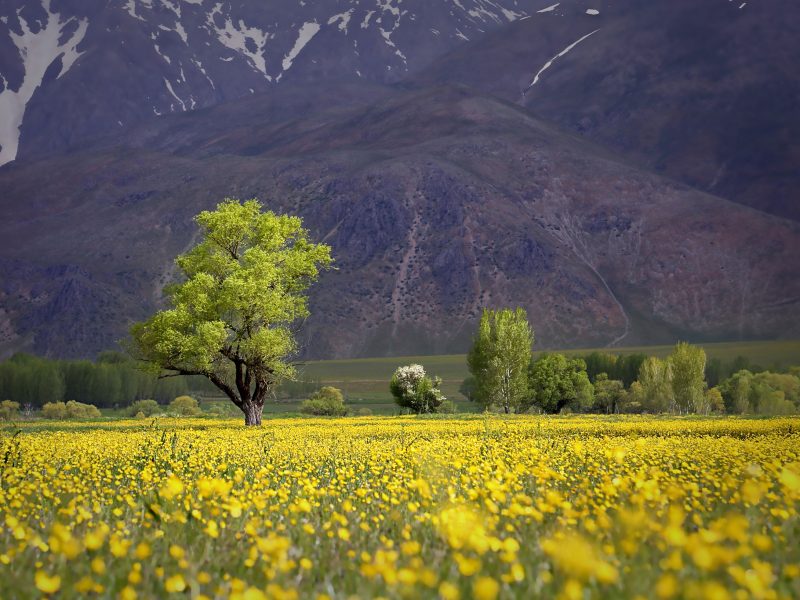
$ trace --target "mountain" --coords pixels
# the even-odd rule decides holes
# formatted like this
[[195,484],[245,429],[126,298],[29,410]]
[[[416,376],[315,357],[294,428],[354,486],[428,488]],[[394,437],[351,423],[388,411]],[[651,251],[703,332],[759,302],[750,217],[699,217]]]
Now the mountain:
[[540,347],[581,346],[691,339],[738,339],[752,337],[795,337],[800,334],[800,225],[696,190],[630,164],[621,156],[531,115],[524,107],[459,86],[433,86],[422,89],[359,83],[325,85],[330,103],[309,100],[283,117],[277,108],[312,95],[318,84],[285,84],[281,88],[216,107],[158,118],[125,134],[88,143],[81,151],[7,166],[1,170],[0,266],[3,345],[7,349],[27,348],[43,354],[85,356],[111,346],[124,335],[129,320],[142,318],[159,304],[161,286],[172,278],[171,259],[196,239],[191,216],[227,196],[260,198],[268,207],[301,215],[315,237],[332,245],[338,270],[325,274],[311,292],[312,315],[304,329],[305,356],[321,357],[464,351],[482,306],[523,305],[529,312]]
[[454,50],[412,78],[421,85],[457,83],[507,99],[529,109],[532,113],[624,154],[628,159],[701,190],[775,214],[800,221],[800,71],[796,66],[800,51],[800,8],[780,0],[741,1],[713,0],[680,1],[599,0],[590,2],[565,1]]
[[[529,14],[542,1],[518,0],[271,0],[268,4],[255,0],[220,2],[216,0],[4,0],[0,2],[0,148],[0,163],[61,152],[94,137],[118,132],[148,117],[205,107],[276,88],[287,82],[351,81],[393,82],[415,72],[461,43]],[[327,91],[321,87],[313,93],[324,95]]]
[[592,346],[696,340],[787,338],[800,336],[800,147],[797,18],[780,2],[588,0],[275,0],[267,6],[253,0],[0,0],[0,164],[0,337],[0,355],[24,349],[52,356],[91,356],[124,338],[128,324],[162,306],[162,287],[174,278],[173,258],[197,240],[192,216],[226,197],[258,198],[272,209],[300,214],[315,237],[332,245],[338,266],[312,288],[312,316],[302,329],[307,358],[465,351],[481,308],[520,305],[528,309],[540,347]]

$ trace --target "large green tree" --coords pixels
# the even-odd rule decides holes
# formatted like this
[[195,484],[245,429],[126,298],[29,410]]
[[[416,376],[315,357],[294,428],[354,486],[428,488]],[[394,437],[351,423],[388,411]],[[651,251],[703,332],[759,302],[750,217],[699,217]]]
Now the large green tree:
[[563,408],[582,409],[591,407],[594,394],[592,385],[587,374],[585,362],[581,359],[570,359],[561,354],[545,354],[529,364],[529,394],[527,399],[526,406],[535,405],[547,413],[559,413]]
[[527,395],[527,370],[531,357],[534,335],[533,331],[528,322],[526,312],[521,307],[515,310],[507,309],[496,310],[484,309],[472,347],[467,358],[469,370],[474,380],[473,397],[487,409],[493,406],[500,407],[504,412],[519,411]]
[[332,264],[329,246],[311,242],[300,218],[262,211],[261,204],[254,200],[243,202],[227,199],[213,211],[203,211],[195,218],[203,234],[200,243],[175,260],[184,280],[165,289],[170,307],[131,329],[133,355],[164,375],[199,375],[207,378],[244,412],[246,425],[261,424],[264,403],[271,389],[280,381],[295,376],[294,368],[289,359],[297,350],[292,327],[308,314],[305,291],[318,276],[320,270]]

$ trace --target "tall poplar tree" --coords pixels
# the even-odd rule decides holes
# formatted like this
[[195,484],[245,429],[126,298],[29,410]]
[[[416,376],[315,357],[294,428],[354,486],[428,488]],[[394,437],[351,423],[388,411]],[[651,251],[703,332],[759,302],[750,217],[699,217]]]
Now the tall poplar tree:
[[696,412],[704,405],[704,395],[706,387],[705,377],[706,355],[705,351],[701,347],[682,342],[677,344],[669,358],[672,370],[672,385],[675,403],[679,412],[684,413]]
[[527,369],[530,362],[534,337],[534,333],[527,320],[526,312],[520,307],[515,310],[507,309],[496,310],[484,309],[472,347],[468,355],[468,367],[475,381],[473,397],[487,409],[493,406],[499,407],[506,413],[519,410],[528,395]]

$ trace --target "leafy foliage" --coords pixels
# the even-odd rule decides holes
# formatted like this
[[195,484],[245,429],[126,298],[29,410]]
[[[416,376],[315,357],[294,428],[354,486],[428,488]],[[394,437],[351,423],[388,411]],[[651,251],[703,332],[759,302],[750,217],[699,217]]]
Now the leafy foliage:
[[789,373],[784,374],[767,372],[755,374],[747,370],[741,370],[722,383],[719,387],[727,412],[735,414],[748,414],[779,415],[796,413],[800,407],[800,378]]

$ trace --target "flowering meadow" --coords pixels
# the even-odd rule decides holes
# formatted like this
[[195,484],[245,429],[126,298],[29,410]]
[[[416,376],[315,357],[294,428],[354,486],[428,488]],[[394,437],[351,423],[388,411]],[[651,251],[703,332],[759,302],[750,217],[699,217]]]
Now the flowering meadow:
[[195,419],[58,424],[30,423],[4,428],[0,440],[0,597],[199,598],[428,598],[493,600],[497,598],[798,598],[800,589],[800,419],[480,416],[464,418],[269,419],[261,428],[244,428],[238,421]]

